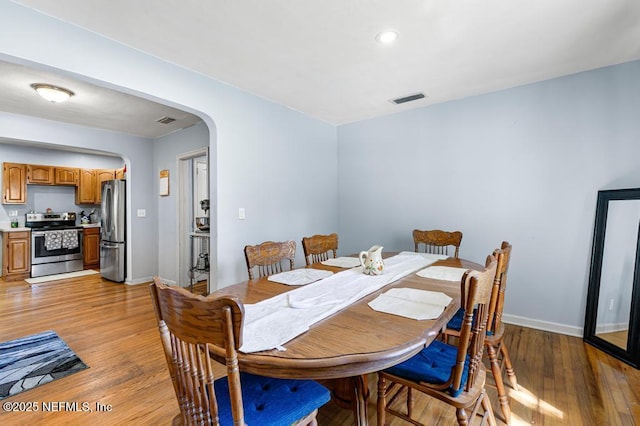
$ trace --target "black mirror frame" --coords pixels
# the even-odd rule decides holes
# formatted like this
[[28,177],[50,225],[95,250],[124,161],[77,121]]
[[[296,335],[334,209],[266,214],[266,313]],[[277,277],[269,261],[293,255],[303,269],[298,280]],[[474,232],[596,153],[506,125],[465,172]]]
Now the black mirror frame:
[[636,251],[634,273],[632,289],[628,339],[626,350],[596,336],[596,325],[600,288],[600,284],[609,201],[622,200],[640,200],[640,188],[630,189],[604,190],[598,192],[593,240],[591,264],[587,300],[583,341],[599,349],[604,351],[640,370],[640,228]]

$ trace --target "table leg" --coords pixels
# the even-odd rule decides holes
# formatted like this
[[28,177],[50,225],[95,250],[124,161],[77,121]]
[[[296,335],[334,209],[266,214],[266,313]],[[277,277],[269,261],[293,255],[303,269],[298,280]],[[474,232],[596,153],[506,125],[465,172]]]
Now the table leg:
[[351,377],[354,391],[354,403],[353,407],[355,424],[360,426],[364,426],[368,425],[367,406],[367,402],[369,393],[366,375],[362,375]]
[[368,382],[368,375],[358,376],[327,380],[320,382],[331,390],[332,398],[333,402],[340,408],[351,410],[353,413],[356,425],[367,425],[367,403],[369,395]]

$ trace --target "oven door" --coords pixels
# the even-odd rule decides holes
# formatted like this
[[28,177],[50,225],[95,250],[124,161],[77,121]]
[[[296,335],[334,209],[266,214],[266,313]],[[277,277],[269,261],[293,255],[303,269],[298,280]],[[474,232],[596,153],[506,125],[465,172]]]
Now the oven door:
[[32,231],[32,246],[31,261],[32,265],[82,259],[83,257],[83,243],[82,239],[83,233],[83,229],[73,229],[69,230],[58,230]]

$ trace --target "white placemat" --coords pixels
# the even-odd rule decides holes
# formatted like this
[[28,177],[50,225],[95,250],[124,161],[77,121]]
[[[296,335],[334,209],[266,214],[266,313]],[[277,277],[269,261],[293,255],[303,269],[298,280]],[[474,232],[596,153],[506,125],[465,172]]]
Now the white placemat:
[[321,262],[323,265],[344,268],[351,268],[356,267],[361,265],[360,259],[353,257],[339,257],[337,258],[331,258],[327,260]]
[[377,311],[419,320],[437,319],[447,306],[451,302],[452,298],[441,292],[437,292],[408,288],[394,288],[382,294],[367,304],[373,309]]
[[417,275],[426,278],[437,279],[435,280],[455,281],[460,282],[463,276],[467,269],[461,268],[450,267],[442,266],[430,266],[417,272]]
[[402,251],[404,252],[400,252],[400,254],[404,254],[411,253],[419,255],[426,259],[432,263],[433,263],[439,260],[443,260],[449,258],[449,256],[448,255],[440,254],[424,253],[420,252],[412,252]]
[[325,270],[305,268],[301,269],[297,269],[276,274],[269,276],[267,280],[288,285],[303,285],[311,283],[327,277],[333,275],[333,272]]

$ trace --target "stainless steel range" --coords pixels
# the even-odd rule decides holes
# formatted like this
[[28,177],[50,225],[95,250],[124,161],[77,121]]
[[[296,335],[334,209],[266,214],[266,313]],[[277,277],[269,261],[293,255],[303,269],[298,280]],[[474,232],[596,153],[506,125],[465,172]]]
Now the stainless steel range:
[[36,277],[67,272],[83,270],[83,246],[82,242],[83,228],[76,225],[76,213],[55,213],[50,212],[46,213],[26,213],[25,226],[31,228],[31,277]]

